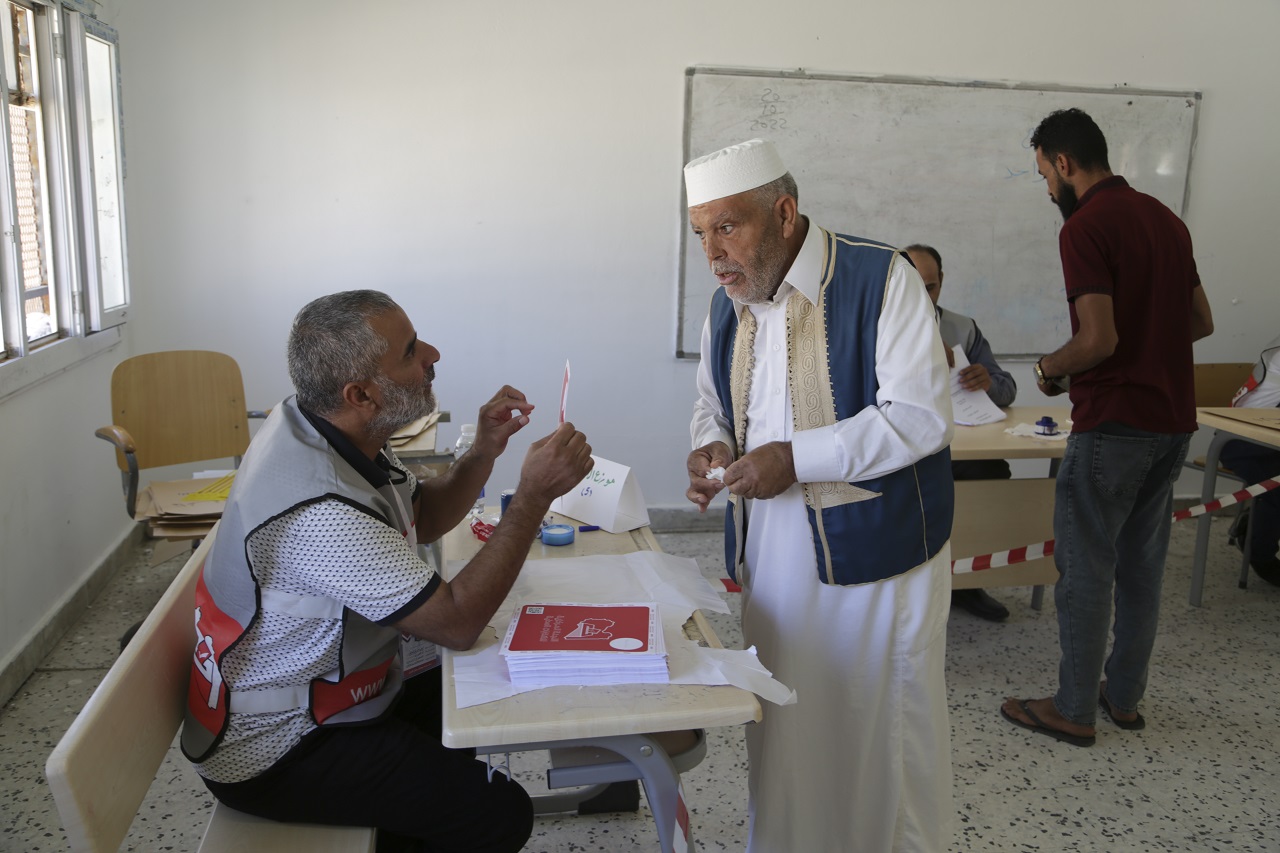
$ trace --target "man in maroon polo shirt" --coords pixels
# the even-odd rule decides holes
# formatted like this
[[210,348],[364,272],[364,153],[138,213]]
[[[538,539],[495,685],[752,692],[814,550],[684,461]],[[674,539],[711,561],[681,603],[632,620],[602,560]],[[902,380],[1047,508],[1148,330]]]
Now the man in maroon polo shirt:
[[[1038,388],[1052,397],[1069,385],[1074,426],[1056,482],[1055,561],[1061,577],[1055,587],[1061,646],[1059,686],[1055,696],[1032,700],[1006,699],[1000,711],[1012,723],[1078,746],[1093,745],[1098,708],[1122,729],[1141,729],[1146,723],[1136,709],[1143,695],[1156,632],[1159,598],[1171,522],[1172,489],[1195,427],[1192,342],[1212,333],[1212,315],[1197,274],[1189,233],[1179,218],[1159,201],[1130,187],[1123,177],[1111,173],[1104,134],[1087,114],[1075,108],[1048,115],[1031,136],[1039,171],[1064,218],[1059,242],[1073,336],[1066,344],[1035,363]],[[1114,594],[1114,643],[1106,654]]]

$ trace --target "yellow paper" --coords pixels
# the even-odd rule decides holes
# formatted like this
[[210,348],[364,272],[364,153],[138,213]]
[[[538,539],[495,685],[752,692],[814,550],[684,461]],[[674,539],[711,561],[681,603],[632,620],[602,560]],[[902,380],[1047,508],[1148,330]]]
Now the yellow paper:
[[198,491],[192,492],[182,498],[183,502],[208,501],[227,501],[234,478],[234,473],[219,478]]

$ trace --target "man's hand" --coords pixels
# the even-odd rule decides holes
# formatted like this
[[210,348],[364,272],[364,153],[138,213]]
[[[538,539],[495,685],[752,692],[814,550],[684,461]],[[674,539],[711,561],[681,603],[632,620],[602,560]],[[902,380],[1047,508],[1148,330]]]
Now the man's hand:
[[690,453],[687,459],[687,470],[690,482],[690,486],[686,493],[688,499],[699,507],[699,511],[704,513],[711,501],[726,485],[720,481],[707,479],[705,475],[713,468],[727,468],[733,461],[729,448],[722,442],[716,441],[697,449]]
[[531,444],[523,463],[517,493],[541,500],[547,505],[570,490],[591,472],[593,464],[590,445],[586,441],[585,435],[575,429],[571,423],[567,422],[558,426],[553,433]]
[[1037,386],[1042,393],[1050,397],[1057,396],[1063,393],[1064,389],[1052,380],[1049,380],[1043,383],[1037,381]]
[[976,391],[987,392],[992,386],[990,375],[984,365],[975,363],[961,369],[958,377],[962,388],[968,391]]
[[790,442],[770,442],[750,452],[727,468],[724,475],[724,483],[733,494],[749,498],[767,499],[779,495],[797,481]]
[[[504,385],[492,398],[481,407],[478,415],[476,437],[471,452],[476,452],[490,460],[495,459],[505,451],[509,438],[530,422],[528,416],[535,407],[528,402],[524,394],[508,385]],[[513,410],[520,412],[519,416],[513,416]]]

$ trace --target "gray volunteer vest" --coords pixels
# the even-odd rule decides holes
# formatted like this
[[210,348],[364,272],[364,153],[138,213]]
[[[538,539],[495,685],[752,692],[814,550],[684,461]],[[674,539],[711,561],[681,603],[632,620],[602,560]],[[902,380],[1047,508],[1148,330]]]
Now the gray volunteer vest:
[[[331,598],[293,594],[259,587],[249,553],[248,539],[265,524],[308,504],[335,499],[361,509],[406,536],[412,535],[412,494],[408,482],[376,487],[347,462],[311,424],[292,397],[273,410],[250,447],[239,470],[214,543],[201,570],[196,593],[196,643],[181,743],[184,754],[192,761],[204,761],[217,748],[232,713],[271,713],[307,707],[318,726],[371,722],[389,710],[398,695],[402,681],[398,630],[373,623]],[[340,666],[322,677],[274,689],[240,691],[229,688],[221,676],[221,665],[261,612],[342,620]]]

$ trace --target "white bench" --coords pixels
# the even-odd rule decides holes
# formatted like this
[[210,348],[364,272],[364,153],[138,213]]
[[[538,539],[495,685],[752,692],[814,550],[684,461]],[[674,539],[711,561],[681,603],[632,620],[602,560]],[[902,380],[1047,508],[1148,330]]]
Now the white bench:
[[[215,537],[210,533],[187,562],[102,681],[48,759],[46,774],[73,853],[117,853],[181,724],[184,715],[194,642],[194,589],[199,568]],[[199,850],[203,853],[285,853],[373,853],[375,829],[280,823],[253,817],[217,803],[213,810]]]

